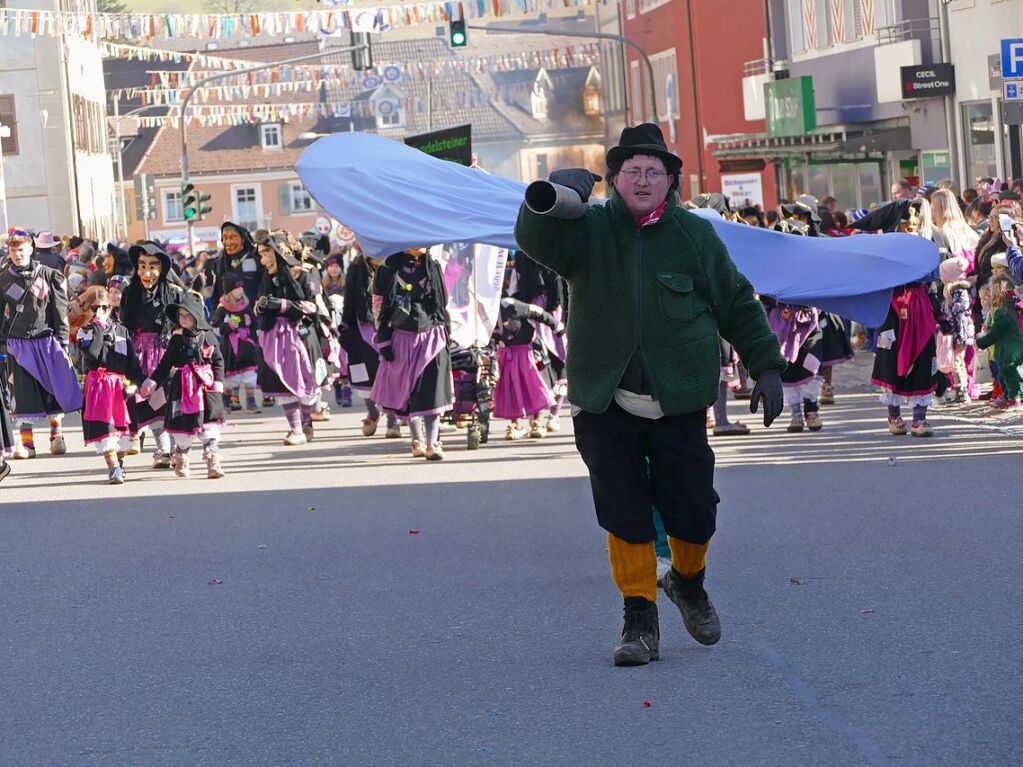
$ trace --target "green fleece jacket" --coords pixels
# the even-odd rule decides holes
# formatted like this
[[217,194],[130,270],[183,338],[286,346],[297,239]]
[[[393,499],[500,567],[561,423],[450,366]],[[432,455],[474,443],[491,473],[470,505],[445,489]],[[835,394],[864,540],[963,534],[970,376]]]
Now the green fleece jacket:
[[733,344],[754,379],[767,370],[783,370],[787,365],[749,281],[740,273],[709,222],[679,207],[674,192],[659,222],[638,228],[617,194],[604,206],[593,206],[582,219],[562,220],[534,214],[521,206],[514,235],[525,254],[565,277],[570,286],[567,372],[570,402],[588,412],[601,413],[609,407],[632,356],[638,351],[652,382],[654,395],[667,416],[693,413],[710,405],[719,397],[720,355],[719,335]]

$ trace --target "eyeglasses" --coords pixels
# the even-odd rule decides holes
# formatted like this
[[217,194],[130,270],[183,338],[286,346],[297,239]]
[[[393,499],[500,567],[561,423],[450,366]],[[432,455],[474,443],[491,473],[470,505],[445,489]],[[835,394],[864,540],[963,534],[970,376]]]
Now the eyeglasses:
[[110,310],[110,304],[98,304],[90,306],[91,311],[95,312],[99,310]]
[[621,171],[622,175],[631,182],[635,182],[644,177],[648,182],[652,183],[659,182],[667,176],[666,172],[654,169],[650,169],[645,172],[640,169],[634,168]]

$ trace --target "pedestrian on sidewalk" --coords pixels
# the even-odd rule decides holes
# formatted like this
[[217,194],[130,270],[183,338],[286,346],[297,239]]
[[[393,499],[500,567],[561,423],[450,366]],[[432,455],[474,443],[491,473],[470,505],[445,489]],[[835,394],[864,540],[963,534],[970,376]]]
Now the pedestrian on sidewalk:
[[988,326],[988,331],[976,340],[977,348],[986,349],[994,345],[999,383],[1004,397],[993,406],[1001,410],[1014,411],[1023,409],[1023,334],[1020,321],[1020,311],[1013,281],[1008,275],[994,276],[990,282],[993,310]]
[[[604,205],[591,207],[582,219],[566,220],[534,213],[523,204],[516,225],[515,238],[529,256],[567,278],[570,290],[568,379],[577,446],[588,468],[598,522],[607,531],[611,574],[624,600],[625,628],[612,656],[616,665],[641,665],[659,657],[654,506],[661,512],[672,555],[672,568],[664,582],[665,593],[680,610],[689,634],[702,644],[715,644],[721,637],[720,619],[704,588],[707,551],[714,531],[719,498],[713,487],[714,456],[705,429],[706,410],[719,396],[720,358],[718,334],[734,345],[757,383],[750,409],[755,412],[763,399],[765,425],[771,424],[783,407],[780,373],[786,364],[748,280],[740,274],[709,222],[679,207],[680,158],[668,151],[658,125],[645,124],[623,129],[619,143],[606,154],[611,199]],[[556,170],[549,180],[572,189],[586,202],[598,177],[583,168]]]

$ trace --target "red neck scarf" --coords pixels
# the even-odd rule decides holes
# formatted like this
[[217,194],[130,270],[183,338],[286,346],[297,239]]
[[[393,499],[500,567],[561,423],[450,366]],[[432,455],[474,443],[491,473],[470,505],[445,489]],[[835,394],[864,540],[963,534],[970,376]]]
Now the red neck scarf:
[[642,228],[657,223],[664,213],[667,206],[667,198],[652,212],[634,221],[637,228]]

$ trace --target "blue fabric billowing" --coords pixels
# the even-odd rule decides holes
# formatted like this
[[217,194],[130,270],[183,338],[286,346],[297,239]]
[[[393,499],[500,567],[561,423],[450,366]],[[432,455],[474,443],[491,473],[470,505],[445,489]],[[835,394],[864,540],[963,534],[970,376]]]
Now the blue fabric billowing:
[[[370,134],[346,133],[319,139],[302,154],[296,166],[303,183],[323,209],[354,232],[368,256],[385,256],[409,247],[460,241],[479,242],[517,249],[513,229],[526,184],[434,158],[404,144]],[[708,217],[738,267],[750,280],[757,292],[789,303],[811,305],[877,328],[886,317],[893,287],[923,278],[934,270],[940,256],[934,243],[908,234],[862,235],[837,238],[804,238],[724,221],[712,211],[694,211]]]

